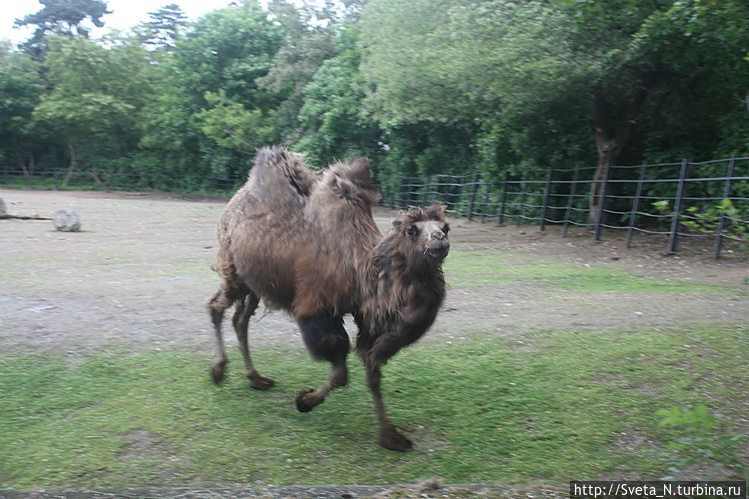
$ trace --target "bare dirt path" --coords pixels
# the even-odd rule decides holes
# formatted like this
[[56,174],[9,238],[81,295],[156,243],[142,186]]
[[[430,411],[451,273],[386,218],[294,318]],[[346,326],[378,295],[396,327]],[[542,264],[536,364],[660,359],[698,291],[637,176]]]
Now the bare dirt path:
[[[0,349],[5,352],[17,348],[30,347],[85,354],[104,345],[118,345],[135,350],[179,347],[212,353],[211,325],[203,305],[207,296],[215,290],[219,280],[210,269],[216,253],[215,224],[226,200],[204,200],[158,194],[0,190],[9,214],[49,216],[60,207],[78,211],[83,229],[79,233],[56,232],[51,221],[0,219]],[[664,256],[665,243],[638,236],[632,249],[624,248],[623,234],[607,233],[603,242],[595,242],[587,231],[577,231],[562,239],[557,227],[541,233],[537,227],[501,227],[453,218],[451,236],[454,253],[488,254],[487,264],[527,265],[534,262],[568,268],[601,269],[661,280],[709,284],[723,293],[670,292],[664,293],[595,291],[552,293],[527,280],[512,282],[451,284],[449,256],[447,267],[448,296],[443,311],[425,341],[444,341],[478,332],[521,338],[536,329],[594,330],[611,329],[673,328],[705,323],[746,324],[749,319],[749,266],[746,253],[725,253],[725,258],[714,262],[709,246],[685,245],[678,255]],[[300,344],[295,325],[287,315],[276,311],[253,321],[251,331],[253,343],[293,342]],[[380,207],[375,215],[384,231],[395,212]]]

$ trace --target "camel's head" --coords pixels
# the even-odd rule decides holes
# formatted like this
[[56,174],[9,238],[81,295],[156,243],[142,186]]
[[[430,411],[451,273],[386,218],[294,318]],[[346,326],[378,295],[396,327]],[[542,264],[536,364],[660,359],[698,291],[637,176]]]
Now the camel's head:
[[448,238],[449,225],[444,215],[444,206],[436,204],[423,210],[419,209],[409,211],[400,218],[393,220],[390,233],[395,233],[400,235],[402,239],[402,244],[409,246],[414,253],[425,255],[437,262],[441,262],[448,254],[450,245]]

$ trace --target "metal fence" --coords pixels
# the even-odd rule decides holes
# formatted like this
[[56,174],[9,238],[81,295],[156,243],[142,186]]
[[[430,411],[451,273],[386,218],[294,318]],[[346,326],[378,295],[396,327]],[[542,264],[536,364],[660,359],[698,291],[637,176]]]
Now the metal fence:
[[[595,166],[570,169],[530,169],[514,175],[508,173],[499,181],[482,177],[479,173],[459,176],[437,175],[427,178],[404,178],[399,187],[385,201],[395,208],[402,208],[439,202],[445,204],[449,212],[484,222],[491,220],[497,223],[537,224],[543,231],[548,224],[560,224],[565,237],[570,226],[586,227],[592,230],[594,239],[600,240],[604,229],[626,231],[626,246],[630,246],[635,233],[656,234],[668,239],[668,252],[677,251],[680,237],[713,238],[714,257],[719,258],[724,242],[729,241],[737,247],[746,249],[749,240],[749,158],[733,158],[704,162],[683,161],[678,163],[632,166],[615,166],[607,168],[600,180],[595,179]],[[591,209],[591,191],[596,183],[600,194],[596,209]]]
[[[633,166],[616,166],[608,168],[601,179],[595,179],[596,166],[570,169],[529,169],[516,174],[506,173],[503,178],[488,178],[477,172],[469,175],[437,175],[426,178],[405,177],[396,189],[385,193],[385,203],[399,209],[436,202],[444,203],[453,214],[498,223],[537,224],[543,231],[548,224],[562,225],[562,235],[566,236],[570,225],[592,229],[595,240],[600,240],[604,229],[626,231],[626,243],[629,248],[635,233],[662,235],[668,239],[668,252],[677,251],[680,237],[713,238],[714,257],[719,258],[724,242],[728,241],[737,247],[746,248],[749,240],[749,157],[731,158],[722,160]],[[168,175],[158,172],[137,174],[77,172],[27,172],[10,170],[5,166],[0,182],[7,188],[98,190],[146,190],[229,195],[242,183],[239,179],[207,178],[188,178]],[[599,188],[598,210],[590,210],[591,191],[595,185]]]

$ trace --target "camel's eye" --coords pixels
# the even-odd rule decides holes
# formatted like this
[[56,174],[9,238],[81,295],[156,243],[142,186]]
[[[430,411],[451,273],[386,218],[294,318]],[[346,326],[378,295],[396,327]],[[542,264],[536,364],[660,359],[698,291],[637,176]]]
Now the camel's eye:
[[414,225],[410,225],[412,226],[409,226],[406,232],[409,237],[414,237],[416,236],[418,232],[418,228]]

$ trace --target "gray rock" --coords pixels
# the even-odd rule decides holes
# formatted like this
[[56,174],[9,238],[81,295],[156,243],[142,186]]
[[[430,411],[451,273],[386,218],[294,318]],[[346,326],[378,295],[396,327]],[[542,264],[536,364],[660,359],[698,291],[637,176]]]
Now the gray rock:
[[80,230],[80,224],[78,215],[75,211],[68,209],[62,209],[55,212],[53,216],[53,222],[57,231],[72,232],[76,232]]
[[1,197],[0,200],[0,216],[7,215],[7,212],[6,207],[4,202]]

